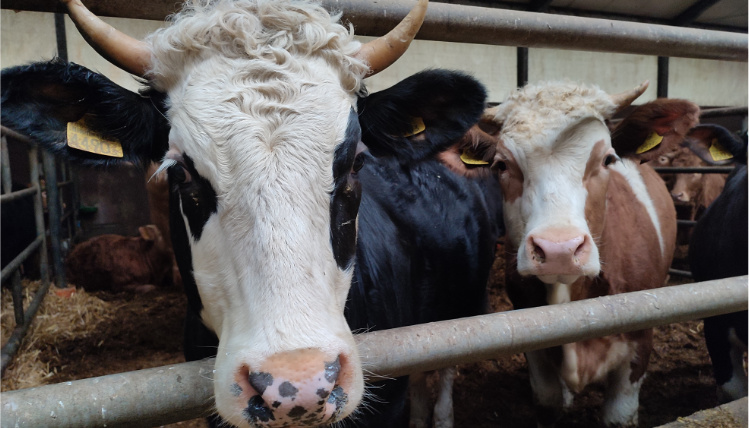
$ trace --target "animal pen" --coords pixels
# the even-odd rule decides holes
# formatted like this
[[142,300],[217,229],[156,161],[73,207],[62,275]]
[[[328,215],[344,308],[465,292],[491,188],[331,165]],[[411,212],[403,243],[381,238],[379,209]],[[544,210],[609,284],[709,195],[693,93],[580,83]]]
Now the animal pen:
[[[738,311],[747,309],[747,276],[668,287],[552,306],[494,314],[357,335],[357,341],[363,364],[375,376],[397,376],[533,350],[591,338]],[[655,55],[660,57],[658,91],[660,96],[667,96],[668,80],[660,71],[668,66],[668,56],[747,62],[747,35],[724,32],[599,19],[432,3],[417,38],[430,40],[511,46],[518,46],[518,83],[527,82],[527,48],[552,48]],[[204,362],[194,362],[4,393],[2,400],[2,426],[134,426],[157,425],[204,416],[210,411],[213,392],[212,377]],[[357,35],[382,35],[408,12],[412,2],[388,0],[375,3],[355,0],[324,1],[326,8],[344,11],[344,19],[355,24]],[[172,12],[173,2],[136,0],[128,2],[105,2],[89,5],[96,15],[161,20]],[[40,0],[6,0],[1,7],[9,9],[60,12],[56,3]],[[46,255],[39,183],[35,183],[26,193],[35,195],[37,202],[37,230],[41,233],[33,245]],[[47,178],[48,197],[52,202],[59,199],[49,190],[57,188],[51,178]],[[60,231],[49,230],[52,246],[59,245]],[[739,106],[738,114],[746,115],[746,106]],[[15,269],[2,272],[4,281]],[[3,202],[20,196],[3,196]],[[28,316],[16,313],[19,320]],[[36,298],[31,306],[39,305]]]

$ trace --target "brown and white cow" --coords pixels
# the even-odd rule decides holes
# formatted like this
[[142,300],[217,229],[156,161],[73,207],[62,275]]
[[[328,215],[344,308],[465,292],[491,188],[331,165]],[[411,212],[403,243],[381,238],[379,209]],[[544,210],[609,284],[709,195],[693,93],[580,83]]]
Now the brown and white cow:
[[[490,115],[499,128],[493,168],[498,172],[503,194],[508,260],[506,273],[508,292],[516,308],[554,304],[663,286],[673,254],[676,229],[674,206],[663,181],[651,167],[631,158],[654,131],[662,138],[674,132],[674,127],[689,111],[683,110],[669,120],[642,116],[635,122],[623,121],[612,136],[605,123],[617,110],[628,105],[647,88],[647,82],[631,92],[611,96],[597,87],[565,83],[529,85],[515,92]],[[652,347],[652,330],[641,330],[526,353],[539,426],[552,426],[575,395],[592,383],[605,383],[607,389],[602,421],[608,426],[633,426],[637,424],[638,397]],[[616,136],[645,135],[641,141],[620,140]]]

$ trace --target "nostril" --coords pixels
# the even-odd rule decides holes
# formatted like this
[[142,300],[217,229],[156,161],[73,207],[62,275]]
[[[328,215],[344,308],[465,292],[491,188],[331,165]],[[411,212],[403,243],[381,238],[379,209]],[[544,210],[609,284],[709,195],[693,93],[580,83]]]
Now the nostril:
[[583,237],[582,242],[577,248],[574,253],[575,258],[579,258],[587,252],[589,244],[589,241],[587,236]]
[[534,259],[541,263],[544,262],[544,261],[546,257],[545,253],[542,248],[538,245],[534,243],[533,248],[533,255]]
[[324,374],[326,380],[331,384],[335,384],[340,374],[341,368],[340,355],[334,361],[325,363],[325,367]]
[[248,379],[249,383],[260,395],[264,394],[265,390],[273,383],[273,377],[270,373],[262,372],[253,372],[249,374]]

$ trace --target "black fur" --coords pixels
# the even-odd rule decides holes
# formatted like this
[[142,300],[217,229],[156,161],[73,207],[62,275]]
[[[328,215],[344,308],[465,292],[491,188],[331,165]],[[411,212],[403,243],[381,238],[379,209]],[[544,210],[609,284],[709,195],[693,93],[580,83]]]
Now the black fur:
[[[91,166],[110,166],[126,160],[141,165],[149,161],[160,161],[167,149],[169,125],[162,113],[165,95],[149,89],[142,94],[136,94],[117,85],[105,77],[79,65],[57,59],[47,62],[43,62],[3,69],[1,74],[2,102],[1,119],[3,125],[27,136],[55,154],[62,155],[80,164]],[[121,142],[125,156],[121,159],[93,154],[71,148],[66,145],[66,127],[68,122],[75,122],[84,117],[89,128],[108,139]]]
[[[396,156],[404,164],[427,159],[444,150],[461,137],[471,126],[475,124],[483,111],[486,94],[485,88],[473,78],[460,72],[438,69],[423,71],[407,78],[388,89],[360,99],[358,105],[363,141],[375,156]],[[412,130],[412,118],[421,118],[425,124],[424,139],[403,137]]]
[[[721,139],[721,144],[735,156],[736,161],[740,163],[728,178],[722,192],[707,209],[694,228],[689,247],[689,258],[691,271],[696,282],[746,275],[749,271],[749,233],[747,221],[749,217],[748,206],[747,168],[746,164],[747,142],[745,135],[743,141],[733,138],[727,140]],[[732,346],[729,340],[729,332],[732,327],[746,348],[748,315],[747,310],[704,319],[706,345],[712,361],[714,374],[717,385],[722,385],[730,379],[734,369],[729,354]]]

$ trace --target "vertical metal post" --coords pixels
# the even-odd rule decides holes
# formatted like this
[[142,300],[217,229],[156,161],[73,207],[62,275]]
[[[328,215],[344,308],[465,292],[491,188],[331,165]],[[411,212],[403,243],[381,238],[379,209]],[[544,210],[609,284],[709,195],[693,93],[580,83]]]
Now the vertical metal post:
[[669,75],[669,57],[665,57],[659,56],[657,66],[657,98],[664,98],[668,97]]
[[[23,298],[22,281],[20,272],[17,268],[11,277],[11,294],[12,298],[16,325],[21,325],[24,321],[24,315]],[[2,193],[7,194],[12,192],[12,177],[6,136],[2,136],[1,141],[0,163],[2,182]]]
[[63,288],[67,287],[60,243],[61,227],[61,211],[58,186],[57,174],[57,170],[54,156],[44,150],[42,154],[45,173],[48,212],[50,235],[50,241],[52,252],[54,274],[56,279],[55,284],[58,288]]
[[0,152],[1,169],[2,189],[3,193],[10,193],[12,190],[12,181],[9,160],[9,153],[7,145],[7,140],[4,134],[1,138],[1,154]]
[[517,47],[517,87],[519,88],[523,87],[527,84],[528,80],[528,70],[529,49],[526,47]]
[[32,186],[36,187],[38,191],[34,196],[34,208],[37,237],[41,236],[46,238],[42,240],[39,250],[40,254],[40,274],[43,286],[48,287],[50,279],[49,276],[49,266],[45,225],[42,198],[41,194],[42,190],[39,179],[40,175],[38,154],[38,150],[35,146],[29,149],[29,157],[30,175]]
[[65,28],[65,22],[64,18],[65,14],[57,13],[55,15],[55,25],[57,48],[57,53],[58,57],[68,62],[68,57],[66,37]]

